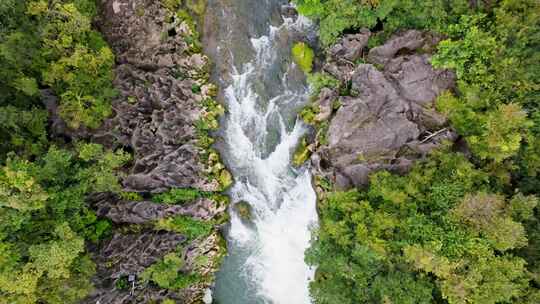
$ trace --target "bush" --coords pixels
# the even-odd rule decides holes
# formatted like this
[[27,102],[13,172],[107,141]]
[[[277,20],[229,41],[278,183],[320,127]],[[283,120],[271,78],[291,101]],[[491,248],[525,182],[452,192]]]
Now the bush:
[[166,192],[152,196],[152,201],[157,203],[176,204],[193,201],[199,198],[204,197],[209,195],[210,193],[202,192],[200,190],[194,189],[178,188],[174,188]]
[[186,216],[177,216],[172,218],[160,219],[156,224],[156,229],[176,232],[185,235],[190,239],[194,239],[208,236],[211,232],[213,227],[213,223],[194,219],[190,217]]
[[185,274],[183,270],[185,263],[183,259],[177,254],[173,252],[165,255],[163,259],[155,263],[144,270],[140,277],[145,282],[152,281],[161,288],[176,290],[187,288],[190,285],[199,281],[199,276],[192,274]]

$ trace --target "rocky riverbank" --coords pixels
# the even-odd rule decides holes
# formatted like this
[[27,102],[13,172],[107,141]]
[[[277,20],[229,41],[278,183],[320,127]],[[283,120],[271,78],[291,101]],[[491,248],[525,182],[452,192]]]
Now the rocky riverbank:
[[317,137],[296,154],[311,152],[310,159],[316,176],[332,183],[339,189],[367,186],[370,174],[381,169],[402,174],[407,173],[416,159],[422,158],[445,141],[455,142],[458,138],[457,134],[450,128],[446,119],[435,110],[435,99],[446,90],[452,90],[455,85],[455,76],[451,71],[435,69],[430,64],[431,55],[440,39],[430,33],[413,30],[405,31],[396,34],[383,44],[369,49],[368,44],[371,33],[368,29],[363,29],[357,33],[345,35],[338,43],[328,48],[320,65],[323,77],[338,80],[329,82],[333,85],[323,85],[313,103],[301,113],[305,120],[317,128]]
[[223,107],[214,100],[218,88],[209,81],[209,60],[202,52],[196,19],[201,21],[206,1],[190,1],[184,6],[178,1],[126,0],[102,0],[100,4],[100,18],[96,23],[115,53],[116,61],[114,86],[118,94],[113,104],[114,114],[97,130],[80,129],[72,130],[59,118],[54,96],[48,96],[46,101],[51,117],[54,134],[74,140],[85,138],[102,144],[109,148],[123,148],[133,153],[133,162],[124,169],[125,175],[122,181],[124,192],[121,197],[104,193],[95,195],[88,200],[99,217],[109,219],[114,227],[110,238],[91,250],[97,265],[97,273],[94,279],[95,290],[83,303],[164,303],[169,300],[178,303],[211,303],[209,291],[215,273],[226,250],[219,229],[227,219],[226,211],[229,199],[219,194],[231,184],[231,176],[221,163],[218,153],[209,147],[214,143],[210,133],[218,128],[218,117],[225,112]]

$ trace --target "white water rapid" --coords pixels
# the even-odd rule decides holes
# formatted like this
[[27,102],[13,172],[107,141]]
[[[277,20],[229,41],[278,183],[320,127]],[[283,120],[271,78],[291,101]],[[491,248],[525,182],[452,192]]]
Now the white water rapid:
[[[294,168],[291,164],[292,154],[307,129],[299,120],[295,120],[297,110],[306,102],[308,91],[304,83],[289,80],[292,73],[299,74],[298,68],[289,59],[283,64],[282,38],[291,30],[306,27],[306,20],[300,19],[294,22],[287,18],[281,26],[270,26],[266,35],[250,39],[254,55],[239,68],[232,66],[228,85],[222,94],[229,109],[223,131],[225,157],[233,174],[235,181],[230,193],[233,204],[241,201],[249,203],[252,210],[251,220],[242,219],[232,207],[227,241],[229,253],[218,276],[214,297],[219,304],[255,304],[260,303],[283,304],[311,304],[308,285],[315,271],[304,263],[304,253],[310,243],[311,229],[317,224],[316,197],[308,168]],[[275,85],[266,88],[264,79],[278,77]],[[282,66],[277,73],[276,66]]]

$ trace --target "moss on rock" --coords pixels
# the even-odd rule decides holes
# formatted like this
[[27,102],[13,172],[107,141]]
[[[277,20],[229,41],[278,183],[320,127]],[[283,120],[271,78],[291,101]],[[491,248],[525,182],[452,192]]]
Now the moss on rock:
[[244,220],[249,221],[252,219],[252,208],[247,201],[241,201],[234,204],[234,209],[240,217],[240,218]]
[[313,66],[314,52],[306,43],[302,42],[298,42],[293,46],[292,51],[292,55],[294,60],[306,74],[311,73]]
[[293,164],[296,166],[300,166],[308,160],[310,156],[311,152],[308,147],[306,138],[304,136],[301,141],[296,150],[296,151],[293,156]]

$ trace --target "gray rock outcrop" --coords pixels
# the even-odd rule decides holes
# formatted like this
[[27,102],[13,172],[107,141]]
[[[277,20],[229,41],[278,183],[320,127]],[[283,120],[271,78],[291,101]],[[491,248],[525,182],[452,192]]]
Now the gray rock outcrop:
[[216,181],[208,181],[204,175],[205,165],[200,158],[200,149],[197,145],[197,131],[194,124],[205,115],[202,101],[209,98],[214,86],[207,83],[208,73],[208,59],[203,55],[191,51],[192,46],[184,39],[193,35],[188,25],[175,17],[166,20],[168,14],[159,1],[108,0],[103,2],[101,28],[117,57],[115,88],[119,91],[119,96],[114,108],[116,115],[107,121],[99,131],[94,133],[95,140],[105,143],[118,144],[131,147],[135,154],[135,164],[123,183],[127,191],[145,191],[160,192],[172,187],[192,187],[207,191],[215,191],[219,187]]
[[[222,185],[209,173],[223,168],[216,153],[205,150],[197,125],[215,113],[210,113],[204,104],[215,96],[216,87],[209,82],[208,58],[201,54],[196,34],[188,23],[166,9],[160,1],[144,0],[101,0],[98,26],[115,53],[116,61],[114,86],[119,93],[113,102],[114,113],[98,130],[70,130],[58,120],[53,98],[48,98],[48,107],[56,134],[74,139],[85,138],[112,148],[124,147],[133,152],[134,158],[122,182],[124,190],[143,193],[159,193],[172,188],[186,188],[212,192],[222,191]],[[97,274],[94,278],[95,291],[82,303],[120,304],[135,303],[159,303],[167,298],[179,303],[197,303],[210,285],[219,260],[224,250],[217,223],[209,236],[190,239],[182,233],[157,231],[155,223],[161,219],[177,216],[187,216],[196,220],[220,220],[225,213],[226,205],[208,198],[201,198],[179,205],[159,204],[147,201],[128,201],[106,192],[89,197],[89,202],[99,217],[108,219],[113,223],[112,237],[89,250],[97,265]],[[199,275],[205,279],[185,288],[173,291],[139,280],[145,269],[172,252],[183,256],[185,272]],[[126,289],[125,280],[130,276],[134,278]],[[202,255],[206,262],[196,262]]]
[[[435,100],[439,94],[454,87],[455,77],[451,71],[434,69],[430,63],[430,55],[413,53],[416,49],[432,47],[434,40],[432,36],[418,31],[407,31],[393,37],[384,45],[371,49],[368,56],[370,64],[348,65],[344,67],[332,58],[326,67],[327,71],[349,71],[350,77],[342,74],[335,75],[342,81],[350,79],[353,96],[340,96],[341,106],[331,118],[328,133],[328,144],[321,146],[312,157],[312,161],[320,174],[330,178],[342,189],[367,185],[371,172],[384,169],[400,173],[407,172],[416,158],[422,157],[445,140],[455,141],[458,137],[447,125],[446,119],[434,110]],[[332,94],[322,91],[318,101],[321,105]],[[330,116],[321,109],[320,116],[324,118]],[[352,53],[346,50],[340,50],[344,54]],[[337,48],[344,48],[342,41]]]
[[96,210],[97,215],[101,217],[110,219],[113,223],[120,224],[144,224],[164,218],[176,216],[188,216],[200,220],[211,220],[223,215],[227,207],[226,204],[220,203],[208,198],[199,198],[193,201],[184,203],[180,205],[171,205],[146,201],[130,201],[122,200],[114,195],[104,193],[100,193],[91,198],[91,204]]

